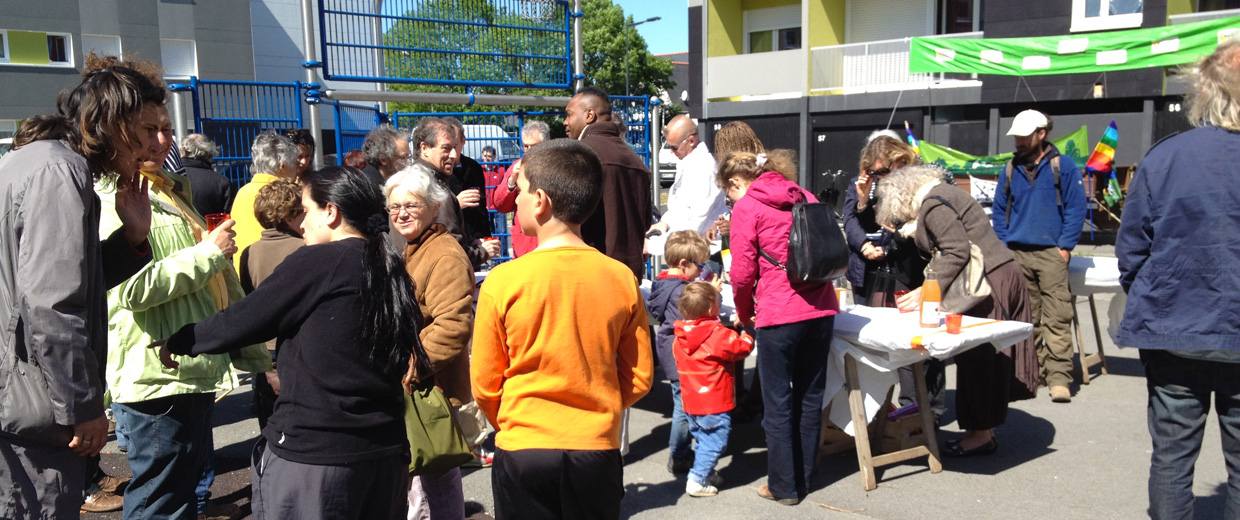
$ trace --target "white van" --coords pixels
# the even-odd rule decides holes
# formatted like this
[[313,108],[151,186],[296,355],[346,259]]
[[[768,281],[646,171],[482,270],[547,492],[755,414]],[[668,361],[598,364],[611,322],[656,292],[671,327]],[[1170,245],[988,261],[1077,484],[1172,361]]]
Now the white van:
[[483,150],[488,146],[493,147],[497,152],[495,162],[512,162],[521,157],[521,147],[517,135],[511,135],[498,125],[464,124],[463,128],[466,136],[466,142],[462,154],[481,162]]

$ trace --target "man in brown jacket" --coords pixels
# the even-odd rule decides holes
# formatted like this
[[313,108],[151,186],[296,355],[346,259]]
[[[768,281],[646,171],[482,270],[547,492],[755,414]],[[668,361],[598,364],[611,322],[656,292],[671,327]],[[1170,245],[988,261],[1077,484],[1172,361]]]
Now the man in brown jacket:
[[619,128],[612,120],[610,98],[606,92],[596,87],[586,87],[571,99],[566,109],[565,127],[570,138],[577,139],[591,148],[598,156],[603,168],[602,197],[594,213],[582,226],[582,239],[606,255],[625,264],[640,278],[644,270],[643,248],[645,232],[652,223],[651,173],[634,151],[620,136]]

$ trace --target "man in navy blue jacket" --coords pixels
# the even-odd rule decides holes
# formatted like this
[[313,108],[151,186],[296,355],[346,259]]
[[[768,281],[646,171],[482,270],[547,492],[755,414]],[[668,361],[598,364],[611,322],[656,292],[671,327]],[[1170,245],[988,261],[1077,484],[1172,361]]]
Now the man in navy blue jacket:
[[1234,108],[1240,103],[1240,41],[1220,44],[1215,52],[1198,63],[1186,105],[1189,119],[1197,128],[1163,140],[1148,152],[1131,183],[1115,248],[1123,287],[1129,296],[1115,342],[1122,347],[1139,347],[1148,385],[1148,425],[1153,447],[1148,485],[1151,519],[1194,517],[1193,474],[1213,396],[1228,474],[1228,488],[1222,518],[1240,518],[1240,392],[1240,275],[1236,275],[1240,259],[1237,231],[1240,227],[1240,161],[1240,116]]
[[1086,212],[1086,202],[1080,170],[1071,158],[1063,156],[1047,138],[1054,125],[1049,117],[1035,110],[1025,110],[1016,116],[1007,135],[1015,137],[1016,152],[1011,162],[999,177],[994,199],[992,222],[996,234],[1014,253],[1028,281],[1032,314],[1038,337],[1038,356],[1041,373],[1055,402],[1070,402],[1072,355],[1070,333],[1073,305],[1068,285],[1068,263],[1071,251],[1078,244]]

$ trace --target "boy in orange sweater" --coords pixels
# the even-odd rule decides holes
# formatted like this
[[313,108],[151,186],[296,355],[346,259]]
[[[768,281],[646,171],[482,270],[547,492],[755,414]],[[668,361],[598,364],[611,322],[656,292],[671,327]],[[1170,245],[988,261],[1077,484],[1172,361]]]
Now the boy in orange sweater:
[[722,325],[718,318],[720,309],[719,294],[715,286],[706,282],[692,282],[683,289],[678,306],[684,319],[675,322],[673,350],[682,392],[683,409],[688,418],[690,432],[697,444],[693,465],[686,484],[686,493],[694,497],[715,496],[722,481],[714,468],[726,447],[731,425],[730,412],[735,408],[733,367],[736,361],[744,359],[753,349],[753,340],[748,334],[740,334]]
[[539,238],[536,250],[493,269],[479,292],[470,372],[477,404],[497,430],[492,480],[496,518],[619,518],[623,471],[619,434],[622,413],[650,390],[654,374],[647,313],[632,270],[582,242],[580,225],[592,214],[601,196],[602,168],[595,153],[575,140],[560,139],[533,146],[525,157],[518,182],[517,213],[524,233]]

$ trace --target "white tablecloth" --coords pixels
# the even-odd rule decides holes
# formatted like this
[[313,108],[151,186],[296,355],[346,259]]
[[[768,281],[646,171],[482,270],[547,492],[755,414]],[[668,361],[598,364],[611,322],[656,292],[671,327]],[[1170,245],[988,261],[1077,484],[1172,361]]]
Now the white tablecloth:
[[[871,420],[879,411],[888,391],[898,380],[897,369],[920,361],[932,356],[941,359],[949,358],[963,351],[988,343],[994,344],[996,349],[1002,350],[1029,336],[1033,329],[1031,324],[1013,321],[995,321],[964,316],[961,334],[947,334],[944,326],[936,329],[921,328],[917,321],[917,312],[901,313],[897,309],[857,306],[836,316],[827,376],[825,404],[831,407],[829,419],[847,433],[854,434],[846,386],[844,356],[850,353],[857,361],[859,381],[864,398],[866,417]],[[913,349],[912,339],[921,336],[924,350]]]

